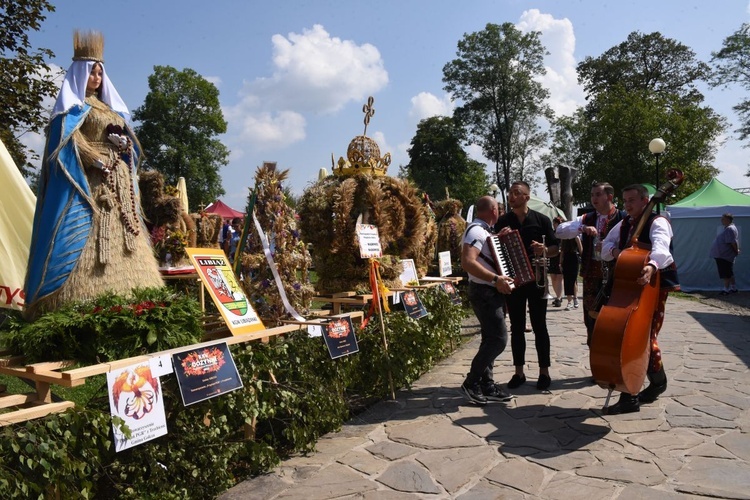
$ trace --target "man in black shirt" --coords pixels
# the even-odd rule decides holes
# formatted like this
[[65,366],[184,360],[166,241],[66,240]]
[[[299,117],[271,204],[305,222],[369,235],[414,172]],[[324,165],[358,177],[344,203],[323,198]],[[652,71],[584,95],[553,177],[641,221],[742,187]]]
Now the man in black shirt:
[[[552,382],[549,372],[550,363],[550,340],[546,323],[547,299],[544,298],[547,286],[541,287],[533,282],[518,287],[506,298],[511,325],[511,344],[515,373],[507,385],[513,390],[526,382],[524,371],[526,346],[525,333],[527,302],[532,329],[534,334],[540,373],[536,387],[541,390],[547,390]],[[546,257],[552,257],[558,254],[558,241],[555,236],[551,221],[547,216],[528,208],[528,203],[530,196],[530,187],[525,181],[516,181],[510,186],[507,202],[510,210],[498,220],[495,226],[496,232],[503,234],[512,230],[518,230],[530,260],[543,255],[546,247]]]

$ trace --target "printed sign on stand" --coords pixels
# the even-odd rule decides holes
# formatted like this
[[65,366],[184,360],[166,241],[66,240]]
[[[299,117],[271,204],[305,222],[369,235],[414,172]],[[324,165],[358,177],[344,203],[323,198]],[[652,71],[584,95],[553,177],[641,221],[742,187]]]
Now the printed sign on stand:
[[419,280],[418,273],[413,259],[401,259],[402,268],[402,272],[400,275],[401,285],[405,287],[409,285],[418,284]]
[[334,318],[323,324],[323,336],[330,355],[332,359],[355,353],[359,350],[355,331],[350,316]]
[[184,405],[187,406],[244,387],[226,342],[173,354],[172,359]]
[[122,418],[131,432],[130,438],[126,437],[113,422],[113,428],[115,447],[115,451],[119,452],[167,434],[167,427],[161,387],[159,378],[152,374],[149,362],[145,362],[113,370],[107,373],[107,380],[111,415]]
[[263,330],[265,327],[245,295],[236,278],[223,251],[218,249],[187,248],[186,250],[205,287],[208,291],[226,324],[233,335],[238,335]]
[[444,282],[440,284],[441,289],[448,295],[452,303],[456,305],[461,305],[461,299],[456,288],[453,283],[449,282]]
[[420,319],[428,314],[426,309],[415,290],[409,290],[401,293],[401,300],[408,315],[413,319]]
[[452,267],[451,256],[450,251],[438,252],[440,275],[441,277],[450,276],[453,272]]
[[362,259],[377,258],[382,257],[382,250],[379,238],[378,230],[377,226],[366,224],[357,224],[356,231],[360,249],[360,255]]

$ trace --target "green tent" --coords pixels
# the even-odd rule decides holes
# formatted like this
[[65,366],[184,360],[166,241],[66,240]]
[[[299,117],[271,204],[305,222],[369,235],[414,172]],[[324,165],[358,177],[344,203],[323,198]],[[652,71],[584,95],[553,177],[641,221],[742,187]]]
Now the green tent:
[[737,286],[742,291],[750,290],[750,261],[745,253],[744,234],[750,226],[750,196],[738,192],[714,178],[696,191],[678,202],[667,207],[674,233],[673,244],[673,253],[677,266],[679,278],[683,291],[689,292],[698,290],[707,291],[720,291],[723,287],[714,262],[709,255],[710,248],[716,236],[724,229],[721,223],[722,213],[732,213],[734,217],[734,224],[738,228],[740,241],[739,245],[742,250],[735,262],[734,269]]
[[678,202],[672,205],[672,207],[706,207],[729,206],[750,206],[750,196],[741,193],[724,184],[715,177],[696,191]]

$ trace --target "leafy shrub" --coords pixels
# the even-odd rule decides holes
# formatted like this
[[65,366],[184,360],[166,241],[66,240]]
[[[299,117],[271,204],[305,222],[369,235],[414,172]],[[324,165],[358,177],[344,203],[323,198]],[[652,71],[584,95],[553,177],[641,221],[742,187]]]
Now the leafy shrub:
[[[364,331],[357,331],[360,353],[331,360],[322,338],[309,338],[303,331],[272,339],[267,343],[255,342],[230,347],[244,388],[184,408],[175,376],[161,378],[169,434],[115,454],[111,436],[111,421],[105,387],[86,407],[0,429],[0,498],[199,498],[211,498],[249,476],[266,472],[292,453],[310,452],[321,435],[339,428],[350,415],[353,402],[390,396],[389,369],[396,388],[407,386],[458,345],[463,310],[438,289],[429,289],[419,294],[431,315],[414,322],[401,310],[384,315],[389,348],[386,355],[378,318],[374,318]],[[136,333],[115,332],[125,341],[115,340],[116,347],[103,347],[108,330],[103,328],[87,335],[99,344],[92,352],[110,356],[131,345],[134,350],[118,357],[134,356],[148,346],[146,329],[138,329]],[[72,326],[68,329],[59,328],[50,345],[56,345],[76,332]],[[121,304],[110,298],[97,304],[103,308]],[[181,318],[186,309],[179,314],[161,319]],[[163,339],[162,343],[175,343],[174,339]]]

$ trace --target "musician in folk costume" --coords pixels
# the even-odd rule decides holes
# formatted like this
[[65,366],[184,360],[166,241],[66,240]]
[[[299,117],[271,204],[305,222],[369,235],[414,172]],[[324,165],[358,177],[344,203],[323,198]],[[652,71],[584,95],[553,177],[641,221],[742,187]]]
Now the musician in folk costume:
[[[547,390],[551,383],[549,368],[551,364],[550,357],[550,340],[546,322],[548,300],[545,296],[547,291],[547,284],[541,287],[539,283],[531,282],[514,289],[507,299],[508,309],[511,325],[511,344],[515,373],[507,385],[510,389],[516,388],[526,382],[524,371],[526,345],[525,334],[527,302],[531,324],[534,334],[540,373],[536,387],[541,390]],[[553,257],[558,254],[558,241],[554,234],[550,218],[539,212],[529,209],[528,204],[530,197],[530,187],[525,181],[516,181],[510,187],[507,200],[510,209],[504,216],[500,217],[495,225],[495,230],[502,235],[514,230],[518,230],[529,258]]]
[[561,223],[556,229],[555,236],[561,239],[568,239],[580,234],[582,246],[580,274],[582,278],[583,289],[582,293],[584,322],[587,332],[587,345],[591,346],[591,339],[594,329],[597,304],[597,296],[603,285],[604,275],[601,254],[601,244],[613,227],[626,216],[625,210],[618,210],[614,203],[614,189],[608,182],[594,182],[591,189],[590,201],[595,210],[587,213],[571,221]]
[[631,241],[633,231],[642,217],[647,217],[645,224],[638,238],[638,242],[651,247],[647,263],[643,268],[637,283],[646,286],[656,272],[660,273],[660,289],[656,306],[651,323],[650,336],[650,353],[647,370],[648,387],[638,394],[621,393],[619,401],[608,409],[607,413],[613,415],[639,411],[640,403],[651,403],[667,389],[667,381],[657,337],[663,323],[666,300],[669,292],[679,290],[676,268],[671,251],[673,234],[671,225],[665,217],[652,212],[643,213],[649,202],[648,190],[640,184],[625,186],[622,192],[624,205],[627,216],[613,228],[602,243],[601,256],[606,261],[614,261]]
[[491,246],[488,240],[492,226],[498,220],[498,205],[494,197],[484,196],[477,201],[475,209],[475,217],[465,230],[462,243],[461,257],[462,269],[468,273],[468,293],[470,302],[480,324],[481,340],[480,346],[471,364],[471,368],[461,388],[468,401],[482,406],[489,401],[506,401],[512,398],[494,382],[493,373],[494,360],[503,352],[507,344],[507,331],[505,321],[505,298],[511,291],[512,278],[498,275],[495,269]]
[[128,124],[129,111],[105,72],[103,61],[103,37],[97,32],[76,32],[74,38],[74,57],[55,104],[47,131],[47,138],[39,184],[25,288],[27,318],[32,319],[42,312],[52,310],[69,301],[89,299],[107,291],[126,295],[135,287],[157,287],[163,284],[141,215],[136,174],[139,162],[140,147]]

